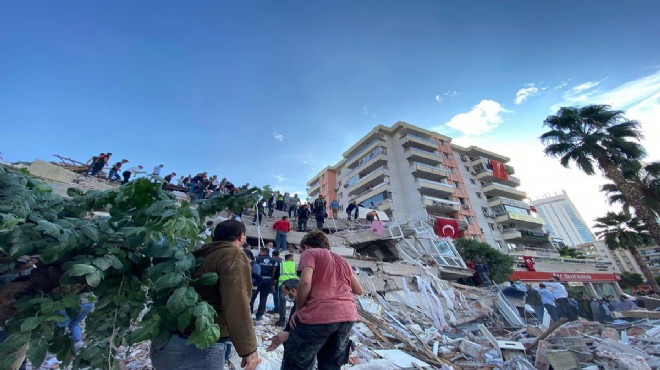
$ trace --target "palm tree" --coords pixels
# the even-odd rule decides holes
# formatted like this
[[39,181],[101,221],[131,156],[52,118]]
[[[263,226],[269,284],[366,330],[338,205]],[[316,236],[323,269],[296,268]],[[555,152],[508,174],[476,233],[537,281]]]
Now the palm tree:
[[[624,176],[630,181],[637,183],[640,187],[643,193],[643,199],[647,206],[651,208],[657,217],[660,213],[660,162],[654,162],[647,164],[642,167],[641,163],[631,163],[632,168],[623,167]],[[619,189],[614,183],[602,185],[601,191],[605,192],[608,197],[608,202],[612,204],[620,203],[624,208],[624,210],[629,212],[631,206]]]
[[640,218],[648,228],[650,234],[658,245],[660,245],[660,230],[654,210],[646,204],[644,194],[639,183],[627,179],[624,173],[642,165],[638,162],[645,156],[645,150],[638,142],[643,136],[639,129],[639,122],[625,119],[622,111],[613,110],[607,105],[591,105],[583,107],[563,107],[554,115],[547,117],[543,124],[551,129],[539,138],[546,147],[544,151],[547,155],[560,158],[560,163],[567,168],[572,161],[589,176],[595,174],[594,163],[614,183],[635,211],[636,216]]
[[594,228],[601,230],[595,233],[599,238],[605,242],[610,249],[624,248],[629,250],[639,266],[644,276],[651,287],[655,292],[660,292],[660,287],[653,274],[637,249],[637,247],[647,245],[653,242],[653,238],[649,235],[648,230],[641,220],[624,211],[620,213],[610,212],[604,217],[597,218]]

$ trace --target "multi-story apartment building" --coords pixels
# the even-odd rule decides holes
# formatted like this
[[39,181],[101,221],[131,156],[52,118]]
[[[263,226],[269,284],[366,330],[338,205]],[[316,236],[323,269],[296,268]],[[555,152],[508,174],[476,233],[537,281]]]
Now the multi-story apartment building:
[[612,267],[612,271],[619,274],[627,271],[642,274],[642,272],[631,253],[626,249],[619,249],[611,250],[603,241],[595,240],[596,241],[577,245],[576,248],[580,251],[589,259],[596,259],[610,263]]
[[530,201],[536,208],[539,214],[545,221],[544,229],[553,236],[563,239],[565,244],[572,247],[582,244],[594,242],[595,238],[584,220],[564,190],[561,193]]
[[648,266],[655,276],[660,276],[660,247],[656,246],[648,246],[646,247],[638,248],[639,251],[643,259],[644,259]]
[[[520,263],[518,270],[525,270],[523,258],[533,257],[544,274],[559,274],[578,283],[590,279],[609,282],[616,281],[611,261],[589,260],[573,260],[561,258],[553,245],[556,239],[543,229],[545,223],[526,200],[528,195],[518,188],[522,182],[516,177],[507,157],[475,146],[463,147],[451,143],[450,137],[399,121],[391,127],[379,125],[343,153],[343,158],[340,162],[321,171],[308,182],[308,195],[314,199],[320,193],[333,200],[333,190],[343,210],[353,199],[367,207],[375,204],[393,220],[403,223],[410,221],[431,222],[437,218],[455,218],[461,231],[460,236],[485,242],[494,248],[511,255]],[[533,280],[540,277],[534,271],[517,271],[518,278]],[[576,272],[584,274],[574,276],[569,274]]]

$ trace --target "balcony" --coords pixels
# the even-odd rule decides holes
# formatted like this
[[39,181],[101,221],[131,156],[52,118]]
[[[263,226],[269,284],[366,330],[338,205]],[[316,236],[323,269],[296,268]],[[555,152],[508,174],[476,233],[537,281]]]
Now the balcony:
[[507,180],[502,179],[494,176],[493,171],[488,169],[485,169],[478,173],[477,173],[476,177],[479,181],[490,182],[494,182],[502,184],[508,186],[515,187],[520,185],[520,181],[518,178],[509,175]]
[[370,189],[364,193],[356,196],[355,200],[356,200],[358,204],[364,201],[385,191],[389,190],[389,183],[385,183],[384,181],[380,183],[375,185]]
[[436,151],[438,147],[438,142],[432,139],[426,138],[413,134],[407,133],[401,137],[402,142],[402,146],[406,148],[411,147],[429,151]]
[[427,180],[417,179],[417,183],[419,187],[420,194],[429,196],[438,197],[440,198],[449,196],[454,194],[455,190],[455,187],[446,183],[434,181]]
[[435,181],[439,181],[444,179],[448,177],[450,172],[441,165],[435,166],[430,166],[425,164],[413,162],[410,167],[413,174],[416,178],[425,179]]
[[488,200],[488,206],[491,207],[495,207],[499,205],[503,205],[505,206],[507,205],[523,209],[530,210],[530,205],[524,202],[517,200],[507,198],[503,197],[492,197],[494,198]]
[[433,197],[429,196],[422,196],[422,201],[426,209],[429,214],[443,214],[443,215],[455,213],[460,210],[460,203],[440,198]]
[[321,187],[317,186],[312,189],[308,189],[307,192],[308,196],[312,198],[315,198],[320,192],[320,188]]
[[[534,256],[535,268],[538,271],[548,271],[574,273],[594,273],[611,272],[615,271],[613,262],[588,259],[573,259],[554,257],[545,257],[541,256],[537,257]],[[519,260],[520,264],[515,264],[513,269],[520,271],[526,271],[527,269],[523,267],[522,260]],[[515,254],[518,255],[528,255],[530,254]]]
[[522,229],[506,229],[502,231],[502,235],[503,239],[507,241],[525,243],[540,244],[549,243],[551,240],[549,234],[541,231],[534,231]]
[[513,199],[518,200],[522,200],[527,198],[526,192],[518,190],[512,187],[496,183],[492,183],[482,188],[483,193],[489,196],[493,196],[504,197]]
[[531,228],[545,225],[543,219],[529,215],[524,215],[512,212],[505,212],[505,213],[494,215],[496,216],[495,221],[498,223],[508,225],[513,224],[517,227],[522,228]]
[[384,166],[387,162],[387,155],[383,152],[379,153],[366,159],[351,170],[348,170],[345,174],[346,177],[349,178],[358,171],[362,173],[368,173],[372,171],[378,167]]
[[362,177],[354,184],[348,188],[349,190],[348,195],[351,196],[361,193],[368,190],[374,186],[383,182],[384,175],[389,175],[389,171],[384,167],[380,167],[382,168],[377,169],[370,173],[369,173]]
[[407,154],[407,158],[413,161],[413,162],[417,162],[428,165],[435,166],[442,163],[444,159],[444,157],[434,152],[431,152],[412,147],[403,151]]
[[370,153],[377,149],[378,147],[383,145],[383,141],[377,139],[369,143],[350,158],[345,161],[345,168],[351,170],[355,169],[361,165],[360,161],[364,158]]

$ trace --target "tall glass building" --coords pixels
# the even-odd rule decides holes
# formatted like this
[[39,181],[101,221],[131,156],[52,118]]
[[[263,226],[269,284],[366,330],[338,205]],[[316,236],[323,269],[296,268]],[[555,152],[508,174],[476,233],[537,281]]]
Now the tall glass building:
[[531,201],[531,203],[536,209],[545,222],[544,229],[553,236],[563,239],[566,245],[574,247],[580,244],[591,243],[596,239],[570,199],[563,189],[562,193]]

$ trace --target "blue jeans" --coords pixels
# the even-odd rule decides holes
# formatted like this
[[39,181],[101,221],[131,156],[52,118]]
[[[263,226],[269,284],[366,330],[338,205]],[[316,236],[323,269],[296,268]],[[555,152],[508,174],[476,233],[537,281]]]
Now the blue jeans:
[[225,368],[225,361],[226,343],[215,343],[205,349],[199,349],[193,344],[187,344],[187,338],[176,335],[172,335],[169,340],[165,345],[157,346],[152,342],[150,353],[151,360],[153,365],[156,370],[176,370],[180,369],[193,370],[220,370]]
[[544,318],[544,308],[541,304],[540,306],[534,306],[536,317],[539,323],[542,323]]
[[82,341],[82,330],[80,324],[94,307],[94,303],[85,303],[80,305],[81,310],[75,318],[71,319],[68,315],[63,309],[58,312],[66,318],[64,321],[57,323],[57,326],[62,327],[68,327],[71,333],[74,343]]
[[117,180],[117,181],[121,180],[121,178],[117,171],[111,169],[109,172],[108,178],[106,179],[111,180]]
[[283,231],[278,231],[276,235],[276,241],[275,248],[281,250],[286,250],[287,248],[286,244],[287,240],[287,233]]

